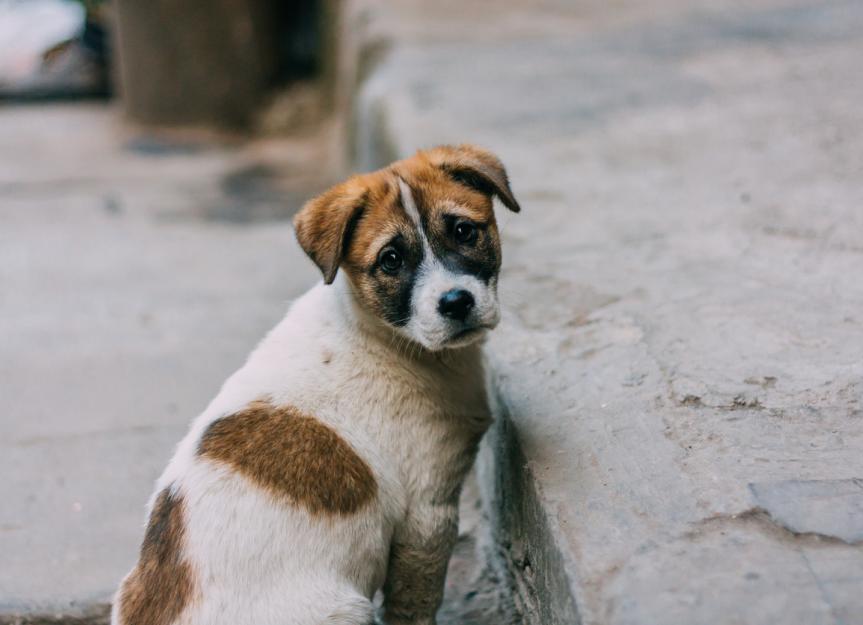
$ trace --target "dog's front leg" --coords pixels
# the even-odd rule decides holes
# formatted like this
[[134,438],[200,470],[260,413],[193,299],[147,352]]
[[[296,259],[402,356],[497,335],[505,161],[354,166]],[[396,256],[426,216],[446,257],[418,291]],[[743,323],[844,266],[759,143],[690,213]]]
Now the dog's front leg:
[[402,524],[396,528],[391,546],[387,576],[384,589],[385,624],[390,625],[435,625],[435,615],[442,601],[447,564],[457,538],[458,526],[458,509],[456,504],[422,506],[414,510]]

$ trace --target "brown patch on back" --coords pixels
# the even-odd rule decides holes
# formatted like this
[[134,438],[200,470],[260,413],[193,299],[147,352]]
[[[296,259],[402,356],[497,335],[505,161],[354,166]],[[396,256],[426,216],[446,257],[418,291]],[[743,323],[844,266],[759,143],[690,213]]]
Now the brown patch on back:
[[198,452],[200,456],[227,464],[268,492],[305,507],[314,514],[348,514],[356,512],[377,495],[377,484],[370,468],[332,428],[290,406],[275,406],[265,401],[256,401],[240,412],[217,420],[208,427],[200,442]]
[[137,565],[122,583],[118,597],[119,622],[125,625],[172,625],[192,598],[194,586],[191,568],[183,557],[182,546],[185,527],[183,519],[183,499],[165,488],[158,496],[152,509]]

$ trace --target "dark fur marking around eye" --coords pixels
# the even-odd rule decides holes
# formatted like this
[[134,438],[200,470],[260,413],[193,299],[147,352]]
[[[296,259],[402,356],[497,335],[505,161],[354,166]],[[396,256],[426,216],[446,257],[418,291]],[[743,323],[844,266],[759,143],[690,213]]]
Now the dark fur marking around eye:
[[411,311],[411,298],[415,280],[415,272],[411,272],[410,276],[402,280],[398,289],[394,291],[387,288],[387,286],[381,283],[376,284],[374,288],[377,295],[382,303],[382,314],[385,320],[396,327],[403,327],[409,322]]
[[483,282],[488,283],[490,279],[496,275],[498,270],[497,256],[493,248],[486,250],[479,250],[478,254],[465,255],[457,251],[446,249],[436,251],[436,255],[440,261],[450,272],[473,275]]
[[474,275],[483,282],[487,283],[497,274],[500,264],[499,256],[491,234],[488,230],[488,224],[473,222],[479,231],[477,241],[467,245],[460,245],[452,240],[452,228],[459,219],[448,214],[444,218],[447,240],[436,237],[430,241],[434,254],[447,269],[455,273]]
[[422,261],[422,250],[412,250],[405,238],[401,235],[397,235],[385,245],[383,249],[391,246],[397,249],[403,256],[404,264],[397,275],[387,275],[377,262],[369,269],[370,277],[374,280],[373,287],[383,317],[388,323],[401,328],[410,320],[411,308],[411,298],[416,278],[416,271]]
[[[500,259],[498,251],[496,229],[489,223],[480,220],[468,219],[461,215],[433,210],[434,198],[425,188],[412,189],[412,195],[423,221],[423,229],[432,249],[432,252],[447,269],[455,273],[474,275],[487,284],[498,272],[500,265]],[[454,229],[457,223],[462,220],[468,221],[477,227],[478,233],[476,241],[463,245],[454,240]],[[437,224],[430,220],[437,220]]]

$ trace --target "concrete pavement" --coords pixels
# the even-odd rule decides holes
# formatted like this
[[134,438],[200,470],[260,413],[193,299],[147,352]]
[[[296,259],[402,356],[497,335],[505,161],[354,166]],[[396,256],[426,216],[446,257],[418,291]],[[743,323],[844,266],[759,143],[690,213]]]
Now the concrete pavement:
[[[144,506],[154,483],[189,423],[270,326],[281,317],[289,301],[316,279],[316,272],[295,244],[289,222],[269,219],[299,207],[300,190],[292,187],[290,159],[308,158],[313,171],[327,168],[304,146],[256,144],[217,144],[197,139],[166,140],[123,126],[109,107],[77,106],[0,108],[0,476],[0,624],[40,616],[65,622],[76,615],[99,621],[120,577],[132,565],[143,532]],[[320,181],[305,171],[305,194],[315,192]]]
[[859,71],[863,50],[863,4],[845,1],[686,2],[668,0],[646,3],[569,3],[392,2],[366,4],[364,35],[369,50],[387,50],[366,81],[355,106],[357,153],[366,169],[436,143],[472,141],[495,150],[507,165],[524,212],[517,216],[501,214],[505,257],[501,282],[508,313],[490,344],[502,423],[489,442],[484,473],[504,565],[517,589],[527,623],[610,624],[828,623],[849,625],[863,620],[863,487],[863,246],[863,82]]

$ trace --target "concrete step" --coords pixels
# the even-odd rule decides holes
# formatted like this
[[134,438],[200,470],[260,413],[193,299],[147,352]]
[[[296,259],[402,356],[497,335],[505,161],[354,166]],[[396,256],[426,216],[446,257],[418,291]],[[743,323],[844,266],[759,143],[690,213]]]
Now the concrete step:
[[502,558],[528,623],[568,624],[854,623],[863,615],[863,487],[863,381],[863,247],[863,186],[863,81],[859,80],[863,4],[844,1],[685,2],[678,0],[610,5],[603,2],[482,3],[448,0],[432,3],[377,2],[358,5],[355,27],[375,61],[353,102],[355,154],[365,170],[433,144],[475,142],[497,152],[508,166],[522,214],[499,214],[505,243],[501,290],[508,313],[489,345],[501,418],[486,443],[484,485]]

